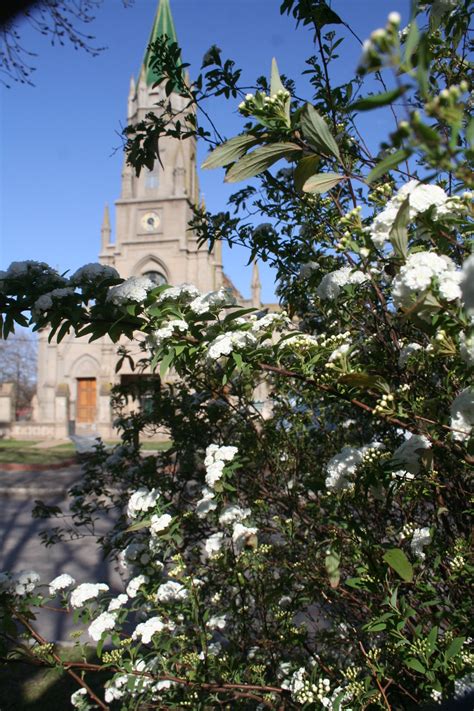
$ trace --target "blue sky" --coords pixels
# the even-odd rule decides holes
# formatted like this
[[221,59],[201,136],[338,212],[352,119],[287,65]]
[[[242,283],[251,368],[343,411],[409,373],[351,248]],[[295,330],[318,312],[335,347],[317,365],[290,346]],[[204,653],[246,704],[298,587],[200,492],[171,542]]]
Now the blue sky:
[[[45,261],[63,271],[97,259],[100,240],[100,226],[105,202],[111,206],[119,196],[122,159],[120,132],[124,124],[130,76],[138,73],[157,6],[157,0],[138,0],[130,7],[124,8],[119,0],[104,0],[94,23],[85,29],[96,37],[95,44],[107,47],[97,58],[75,50],[70,45],[51,47],[47,40],[23,23],[20,28],[23,46],[36,53],[34,87],[13,84],[11,89],[0,87],[0,269],[14,260],[33,259]],[[276,56],[281,72],[296,79],[299,95],[306,95],[307,83],[301,72],[305,69],[304,61],[313,51],[311,31],[302,27],[296,28],[293,19],[279,15],[280,0],[170,0],[184,60],[191,63],[190,76],[197,75],[204,52],[215,43],[243,69],[243,83],[250,85],[260,74],[268,74],[272,57]],[[385,25],[388,12],[398,10],[402,15],[402,25],[408,21],[409,0],[334,0],[332,6],[364,40],[374,28]],[[200,171],[201,189],[209,209],[217,211],[225,208],[226,197],[237,188],[223,185],[223,170]],[[244,270],[246,251],[224,247],[224,269],[244,295],[249,292],[250,269]],[[221,132],[229,138],[241,130],[242,120],[236,110],[236,102],[216,101],[209,107]],[[337,80],[352,76],[360,54],[360,46],[349,36],[341,48],[341,58],[334,67]],[[387,119],[381,111],[370,117],[370,132],[374,146],[385,133]],[[264,266],[262,270],[263,301],[275,299],[272,272]],[[201,146],[200,163],[206,155],[206,148]]]

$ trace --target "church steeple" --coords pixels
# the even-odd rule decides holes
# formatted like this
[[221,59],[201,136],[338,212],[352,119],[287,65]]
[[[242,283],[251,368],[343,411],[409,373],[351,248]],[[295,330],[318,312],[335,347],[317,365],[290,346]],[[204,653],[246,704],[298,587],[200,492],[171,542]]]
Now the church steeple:
[[106,204],[104,208],[104,212],[102,225],[101,230],[101,243],[102,251],[105,251],[110,244],[111,230],[110,221],[110,217],[108,204]]
[[252,306],[258,308],[261,306],[261,284],[260,280],[258,264],[256,260],[253,263],[252,277],[251,284],[251,294]]
[[142,72],[147,86],[151,86],[156,80],[154,73],[149,65],[150,59],[150,51],[149,46],[159,38],[166,36],[172,42],[177,42],[177,37],[173,19],[171,12],[170,4],[169,0],[160,0],[150,36],[142,67]]

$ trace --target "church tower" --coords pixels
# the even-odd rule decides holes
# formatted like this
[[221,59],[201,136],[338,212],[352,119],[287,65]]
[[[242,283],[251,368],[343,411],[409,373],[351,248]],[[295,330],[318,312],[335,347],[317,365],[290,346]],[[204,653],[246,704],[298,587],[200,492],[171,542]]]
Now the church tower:
[[[196,165],[196,142],[192,137],[184,140],[164,136],[159,143],[160,161],[156,160],[153,170],[143,169],[138,178],[133,168],[124,161],[120,198],[116,202],[116,229],[115,240],[105,239],[109,225],[104,216],[100,262],[116,267],[122,277],[148,275],[158,283],[178,284],[189,281],[203,291],[219,288],[222,283],[222,268],[219,253],[210,253],[205,249],[198,250],[196,236],[187,228],[192,215],[191,206],[199,203],[199,189]],[[166,109],[159,105],[169,106],[176,120],[183,120],[187,99],[174,92],[167,98],[163,85],[155,86],[155,78],[150,63],[150,51],[147,47],[137,81],[132,77],[129,90],[127,120],[128,125],[141,122],[150,111],[161,115]],[[160,0],[148,44],[166,36],[170,42],[178,41],[168,0]]]

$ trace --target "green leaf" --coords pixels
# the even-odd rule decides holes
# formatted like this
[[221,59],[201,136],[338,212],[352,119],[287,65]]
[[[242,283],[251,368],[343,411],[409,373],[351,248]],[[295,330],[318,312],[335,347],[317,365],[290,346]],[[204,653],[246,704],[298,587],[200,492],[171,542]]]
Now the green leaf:
[[395,548],[387,550],[383,557],[384,561],[404,580],[410,583],[413,579],[413,568],[406,555],[401,549]]
[[247,151],[250,148],[258,143],[259,139],[252,135],[244,134],[235,137],[216,147],[210,154],[201,166],[204,169],[211,169],[226,166],[242,157]]
[[346,384],[352,387],[358,387],[367,388],[376,385],[378,380],[378,376],[365,373],[361,372],[362,373],[350,373],[342,375],[339,379],[339,382]]
[[457,637],[452,641],[445,654],[446,661],[458,654],[463,646],[466,638],[464,637]]
[[369,184],[380,177],[386,174],[390,170],[395,168],[403,161],[409,158],[412,152],[410,149],[401,149],[388,155],[372,169],[367,177],[367,181]]
[[438,627],[434,626],[430,631],[426,639],[426,640],[428,647],[427,655],[430,656],[434,652],[438,635]]
[[412,62],[412,57],[416,50],[418,45],[419,39],[419,32],[415,18],[413,18],[409,26],[409,31],[406,39],[405,46],[404,61],[411,69],[413,65]]
[[307,102],[301,114],[301,127],[305,138],[311,146],[318,152],[325,153],[329,153],[335,157],[340,161],[340,155],[338,146],[328,127],[326,122],[312,105]]
[[349,111],[366,111],[385,106],[390,104],[405,93],[407,86],[403,85],[393,90],[360,99],[349,106],[346,110]]
[[320,162],[319,156],[313,155],[303,157],[298,163],[294,172],[294,183],[296,191],[300,194],[303,190],[303,186],[310,177],[315,174],[317,168]]
[[270,92],[273,97],[278,91],[285,90],[285,88],[282,83],[279,72],[277,63],[275,58],[273,58],[272,61],[271,73],[271,77]]
[[326,570],[328,574],[330,584],[332,588],[336,588],[339,584],[340,578],[340,572],[339,568],[340,564],[340,558],[339,554],[334,551],[330,551],[325,558],[325,564]]
[[367,631],[372,632],[376,632],[381,631],[386,629],[386,624],[384,623],[377,623],[376,625],[370,626],[367,627]]
[[163,379],[174,358],[175,354],[173,349],[171,349],[163,358],[160,365],[160,375]]
[[294,143],[287,142],[285,143],[276,143],[263,146],[256,149],[242,158],[229,169],[226,173],[225,182],[237,182],[251,178],[268,169],[269,167],[282,158],[292,158],[296,152],[300,152],[302,149]]
[[401,257],[405,261],[408,255],[408,232],[407,228],[409,221],[409,200],[407,197],[398,211],[389,234],[389,238],[392,245],[397,256]]
[[331,172],[316,174],[308,179],[303,186],[303,191],[311,193],[324,193],[337,185],[345,176],[343,175]]
[[412,657],[405,660],[405,665],[410,668],[414,670],[423,674],[427,671],[426,670],[424,666],[422,665],[420,661],[415,658]]
[[141,530],[150,526],[152,520],[148,519],[147,520],[143,520],[131,525],[125,529],[124,528],[124,532],[132,532],[136,531]]

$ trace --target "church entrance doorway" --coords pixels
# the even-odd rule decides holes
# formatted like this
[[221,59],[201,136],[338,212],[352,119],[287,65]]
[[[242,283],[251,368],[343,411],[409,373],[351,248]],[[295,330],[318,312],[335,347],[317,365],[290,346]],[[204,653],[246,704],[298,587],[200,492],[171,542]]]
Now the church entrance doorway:
[[96,422],[97,397],[96,378],[77,378],[77,385],[76,416],[76,422],[80,424],[90,424]]

